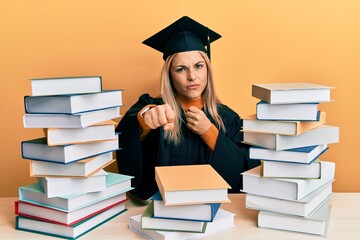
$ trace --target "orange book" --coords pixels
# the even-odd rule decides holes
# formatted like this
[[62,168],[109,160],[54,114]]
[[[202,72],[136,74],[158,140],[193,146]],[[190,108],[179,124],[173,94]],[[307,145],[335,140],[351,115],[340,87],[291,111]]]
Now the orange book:
[[179,166],[163,166],[155,168],[155,178],[165,205],[182,205],[208,203],[223,203],[230,202],[227,191],[230,186],[210,165],[183,165]]

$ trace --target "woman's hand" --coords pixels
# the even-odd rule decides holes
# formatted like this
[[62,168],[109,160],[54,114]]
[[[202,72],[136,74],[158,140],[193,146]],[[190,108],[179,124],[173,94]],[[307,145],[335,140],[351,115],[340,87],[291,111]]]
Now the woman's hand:
[[164,105],[159,105],[150,109],[143,114],[143,118],[146,125],[147,124],[151,129],[155,129],[161,126],[163,126],[165,131],[172,130],[174,127],[174,112],[169,104],[162,104]]
[[210,121],[202,110],[197,108],[193,106],[191,106],[185,115],[186,117],[187,126],[190,130],[196,134],[201,136],[202,135],[211,127],[211,123]]

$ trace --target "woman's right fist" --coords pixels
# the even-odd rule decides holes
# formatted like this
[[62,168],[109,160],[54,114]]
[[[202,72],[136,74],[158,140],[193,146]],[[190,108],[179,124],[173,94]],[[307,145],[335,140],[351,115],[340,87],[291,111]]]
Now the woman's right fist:
[[150,109],[143,114],[143,118],[146,125],[150,127],[151,129],[155,129],[161,126],[163,126],[165,131],[172,130],[174,127],[174,112],[169,104],[162,104],[164,105],[159,105]]

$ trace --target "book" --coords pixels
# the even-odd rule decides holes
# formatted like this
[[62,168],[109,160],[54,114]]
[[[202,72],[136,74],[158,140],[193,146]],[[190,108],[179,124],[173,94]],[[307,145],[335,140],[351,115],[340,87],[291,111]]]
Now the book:
[[70,163],[101,154],[114,151],[119,149],[118,136],[117,134],[115,140],[101,141],[82,144],[76,144],[53,146],[48,146],[47,143],[46,138],[40,138],[21,142],[22,152],[22,157],[25,159],[37,160],[42,161],[54,162],[66,164]]
[[108,175],[106,175],[106,187],[105,191],[82,194],[71,195],[65,196],[60,197],[48,198],[38,183],[34,183],[26,186],[19,187],[19,200],[22,201],[31,203],[62,211],[70,212],[90,205],[109,198],[113,197],[117,195],[123,194],[133,189],[131,186],[131,182],[132,176],[125,175],[108,172]]
[[35,219],[48,222],[69,226],[71,226],[104,211],[112,207],[117,205],[122,204],[124,209],[125,209],[126,194],[124,193],[98,202],[80,209],[69,212],[57,210],[39,205],[21,201],[15,201],[15,214],[17,215]]
[[79,94],[101,92],[102,90],[102,76],[76,76],[74,77],[67,77],[45,78],[36,78],[30,79],[31,89],[31,95],[34,96],[55,95],[74,94]]
[[207,223],[206,222],[198,221],[193,221],[173,219],[157,218],[153,217],[154,209],[154,203],[150,202],[146,209],[141,216],[141,227],[144,229],[148,229],[164,231],[171,231],[192,232],[196,232],[201,233],[205,232],[206,227]]
[[[191,165],[169,166],[161,166],[155,168],[155,179],[165,205],[181,205],[207,203],[221,203],[230,202],[228,195],[228,189],[230,186],[211,166],[207,164],[201,165]],[[186,176],[192,176],[190,178]]]
[[261,160],[268,160],[273,161],[286,162],[299,163],[308,164],[312,162],[330,148],[326,144],[320,144],[322,145],[317,145],[305,147],[289,149],[287,150],[278,151],[270,149],[262,148],[255,146],[251,146],[249,149],[249,155],[250,159]]
[[322,125],[304,133],[300,135],[294,136],[280,135],[278,134],[266,133],[244,132],[244,143],[261,147],[271,149],[278,151],[283,150],[303,147],[324,144],[336,143],[339,142],[339,127],[326,125]]
[[82,128],[102,122],[120,117],[120,107],[111,108],[82,113],[74,114],[25,114],[23,117],[23,124],[25,128]]
[[299,200],[306,196],[318,188],[334,180],[335,170],[335,163],[329,162],[324,161],[322,165],[321,172],[321,179],[297,179],[275,178],[265,178],[261,177],[261,166],[259,166],[242,173],[243,179],[243,186],[242,191],[248,193],[277,198],[288,200]]
[[245,205],[246,203],[246,208],[251,209],[270,212],[285,214],[307,217],[316,209],[324,202],[328,200],[331,196],[332,192],[332,182],[330,182],[317,189],[311,193],[297,201],[281,199],[253,194],[246,194]]
[[274,104],[295,103],[311,103],[330,102],[330,90],[334,88],[331,87],[317,84],[309,83],[293,82],[295,83],[281,83],[259,84],[252,84],[252,96],[268,103]]
[[316,210],[308,217],[302,217],[291,215],[274,213],[272,212],[260,211],[258,215],[258,228],[266,228],[278,230],[282,230],[294,232],[310,234],[322,236],[326,237],[327,236],[331,207],[329,204],[329,201],[325,201],[320,208]]
[[119,215],[125,211],[124,206],[125,205],[119,204],[107,210],[97,214],[78,223],[70,226],[52,223],[31,218],[20,216],[16,216],[15,229],[29,232],[42,234],[50,236],[63,238],[74,239],[78,238],[89,232],[99,226]]
[[318,121],[320,113],[318,110],[319,103],[304,103],[282,104],[271,104],[261,101],[256,105],[256,116],[258,120],[272,120],[274,121],[279,120],[302,121]]
[[171,231],[161,231],[145,229],[141,228],[141,215],[133,216],[129,218],[129,228],[133,231],[148,239],[159,240],[175,240],[196,239],[211,235],[212,234],[230,229],[234,227],[234,214],[230,212],[226,211],[220,208],[215,217],[213,222],[208,222],[206,229],[204,233],[181,232]]
[[45,128],[44,131],[48,146],[64,145],[71,144],[77,144],[93,142],[97,141],[110,140],[115,139],[116,135],[115,128],[117,124],[114,120],[109,120],[104,122],[93,125],[83,128]]
[[308,164],[302,164],[282,162],[272,161],[261,161],[262,171],[262,177],[282,178],[286,178],[309,179],[317,179],[321,177],[321,169],[323,161],[318,160]]
[[107,91],[85,94],[58,95],[44,96],[25,96],[24,99],[25,113],[45,113],[68,114],[73,114],[116,107],[120,107],[122,104],[122,90],[107,90]]
[[165,206],[161,196],[160,192],[157,192],[151,199],[154,205],[154,218],[163,218],[183,220],[198,221],[208,222],[212,222],[217,212],[220,208],[221,203],[209,203],[201,204],[187,205]]
[[54,162],[50,162],[33,160],[29,160],[30,164],[30,176],[35,177],[44,177],[48,176],[57,177],[88,177],[92,175],[114,162],[113,156],[113,152],[108,152],[103,154],[102,154],[82,160],[70,163],[71,164],[61,164]]
[[48,198],[65,196],[69,195],[80,194],[103,191],[106,189],[106,177],[107,173],[103,170],[102,170],[90,177],[86,178],[67,178],[45,177],[41,177],[37,178],[40,186]]
[[318,121],[283,121],[261,120],[257,120],[255,114],[248,116],[243,118],[243,127],[242,131],[245,132],[272,133],[274,134],[285,135],[298,135],[302,134],[307,131],[313,129],[322,125],[325,123],[326,116],[325,112],[321,112],[320,117]]

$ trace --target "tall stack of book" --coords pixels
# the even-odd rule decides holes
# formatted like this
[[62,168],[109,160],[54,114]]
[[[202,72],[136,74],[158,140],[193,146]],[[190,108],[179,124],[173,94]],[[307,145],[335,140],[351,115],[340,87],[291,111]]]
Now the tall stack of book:
[[252,96],[261,100],[256,107],[256,114],[244,118],[243,130],[244,134],[244,142],[251,145],[250,150],[250,159],[262,160],[260,166],[243,173],[243,190],[246,194],[246,208],[259,210],[258,219],[258,227],[326,236],[331,208],[329,201],[331,196],[335,172],[335,163],[321,160],[320,156],[328,149],[328,144],[339,142],[339,127],[325,125],[325,112],[318,111],[318,104],[330,102],[330,93],[331,87],[308,83],[284,83],[282,84],[257,84],[252,86]]
[[113,152],[119,150],[118,135],[115,131],[116,124],[115,119],[120,117],[120,108],[122,104],[122,90],[102,91],[102,79],[99,75],[92,77],[75,77],[65,78],[31,79],[32,95],[24,97],[25,109],[26,113],[23,118],[24,128],[43,128],[45,137],[21,142],[23,158],[29,161],[30,167],[30,175],[36,178],[38,182],[19,188],[19,201],[15,201],[16,229],[26,231],[65,238],[76,238],[88,232],[125,211],[126,192],[131,190],[131,176],[123,175],[104,171],[105,167],[114,162]]
[[229,202],[227,190],[229,186],[215,170],[209,165],[185,165],[181,166],[168,166],[156,167],[155,171],[156,175],[156,181],[160,191],[151,199],[151,202],[143,213],[129,218],[129,228],[148,239],[190,239],[199,238],[220,231],[234,227],[234,214],[220,208],[221,203]]

